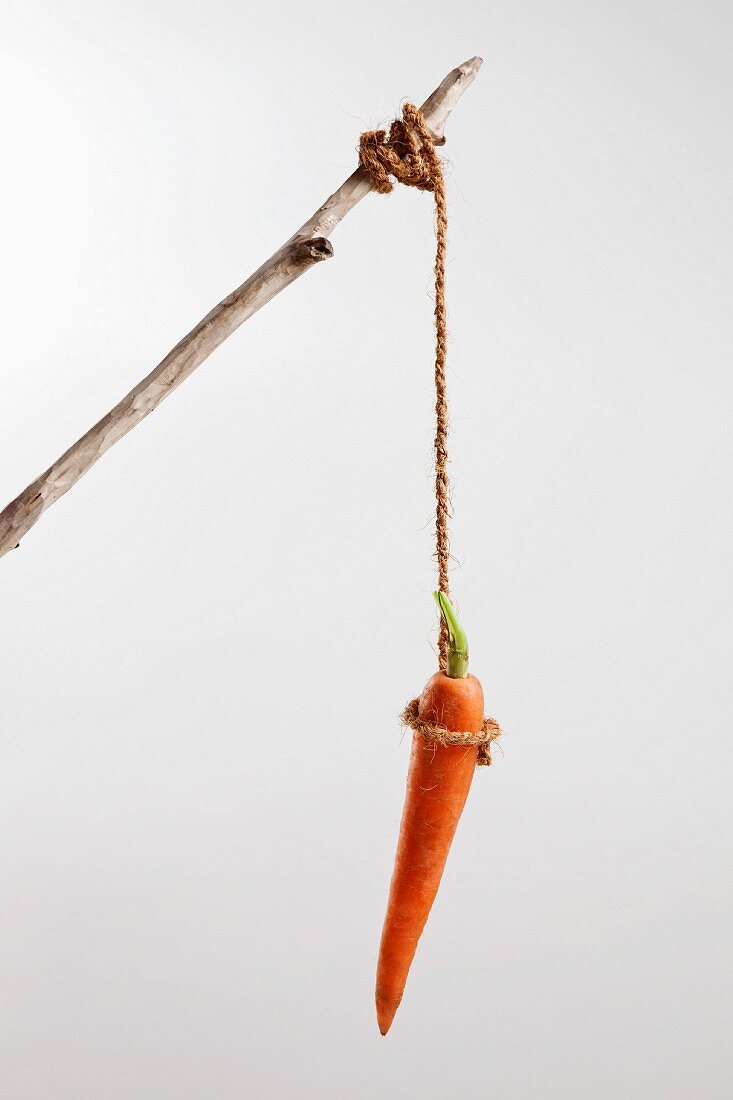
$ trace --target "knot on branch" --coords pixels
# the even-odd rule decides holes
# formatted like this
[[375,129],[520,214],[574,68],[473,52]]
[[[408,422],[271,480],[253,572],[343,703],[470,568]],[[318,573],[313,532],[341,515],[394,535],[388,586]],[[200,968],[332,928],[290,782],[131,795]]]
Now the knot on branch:
[[440,158],[436,152],[433,136],[426,123],[422,112],[412,104],[404,104],[402,118],[392,121],[388,134],[385,130],[369,131],[361,134],[359,148],[359,164],[369,175],[375,189],[381,193],[389,193],[394,189],[390,177],[407,186],[412,186],[425,191],[435,191],[437,180],[442,179]]

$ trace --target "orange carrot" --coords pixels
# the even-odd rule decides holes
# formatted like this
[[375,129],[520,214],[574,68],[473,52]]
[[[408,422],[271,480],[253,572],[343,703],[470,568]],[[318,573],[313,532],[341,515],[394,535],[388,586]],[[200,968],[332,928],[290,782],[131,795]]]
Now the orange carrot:
[[[407,783],[407,788],[387,909],[381,940],[376,983],[376,1006],[379,1029],[384,1036],[389,1029],[401,1000],[416,948],[436,896],[455,831],[467,797],[477,762],[478,745],[445,745],[428,741],[414,730]],[[436,597],[449,631],[449,646],[446,672],[436,672],[427,683],[419,701],[419,716],[431,724],[443,726],[454,732],[480,732],[484,721],[484,698],[480,682],[467,672],[468,652],[465,635],[447,598],[440,592]]]

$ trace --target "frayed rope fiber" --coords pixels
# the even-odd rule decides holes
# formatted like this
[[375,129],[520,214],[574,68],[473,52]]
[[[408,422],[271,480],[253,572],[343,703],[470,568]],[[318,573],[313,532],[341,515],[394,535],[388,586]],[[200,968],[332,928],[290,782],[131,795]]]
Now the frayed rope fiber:
[[490,749],[491,743],[500,737],[501,733],[500,725],[492,718],[485,718],[481,730],[477,732],[457,732],[449,730],[446,727],[429,723],[419,716],[419,699],[415,698],[408,703],[401,716],[401,722],[422,736],[426,741],[446,745],[478,746],[477,766],[489,766],[492,762]]

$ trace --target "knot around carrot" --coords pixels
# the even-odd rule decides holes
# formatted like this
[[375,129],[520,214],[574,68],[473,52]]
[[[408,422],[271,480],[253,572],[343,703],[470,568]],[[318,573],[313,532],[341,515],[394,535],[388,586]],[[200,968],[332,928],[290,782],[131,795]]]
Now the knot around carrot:
[[476,732],[449,730],[446,726],[433,724],[420,717],[419,708],[419,698],[415,698],[408,703],[400,717],[401,723],[421,735],[427,741],[443,745],[478,746],[477,766],[489,766],[492,762],[490,749],[491,743],[500,737],[501,729],[498,723],[491,717],[484,718],[482,729]]

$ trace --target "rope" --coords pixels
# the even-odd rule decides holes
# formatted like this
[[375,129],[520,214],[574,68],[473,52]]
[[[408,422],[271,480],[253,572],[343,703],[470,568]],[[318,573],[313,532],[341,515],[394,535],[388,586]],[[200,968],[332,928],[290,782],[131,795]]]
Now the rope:
[[[435,532],[439,590],[449,597],[449,481],[447,471],[448,408],[446,386],[447,330],[445,296],[445,271],[447,236],[447,208],[441,160],[435,149],[433,137],[420,110],[411,104],[403,106],[403,118],[392,121],[388,135],[384,130],[365,132],[360,136],[359,163],[370,177],[375,190],[384,195],[394,189],[390,176],[402,184],[433,192],[436,212],[435,308],[435,400],[436,430],[434,444],[436,513]],[[438,647],[440,668],[445,670],[448,650],[448,630],[442,615]]]
[[492,718],[485,718],[481,730],[476,732],[457,732],[449,730],[444,726],[430,724],[419,716],[419,699],[415,698],[408,703],[401,716],[402,723],[421,735],[426,740],[443,745],[478,746],[477,766],[489,766],[492,762],[490,749],[491,743],[501,735],[501,730],[497,722]]

